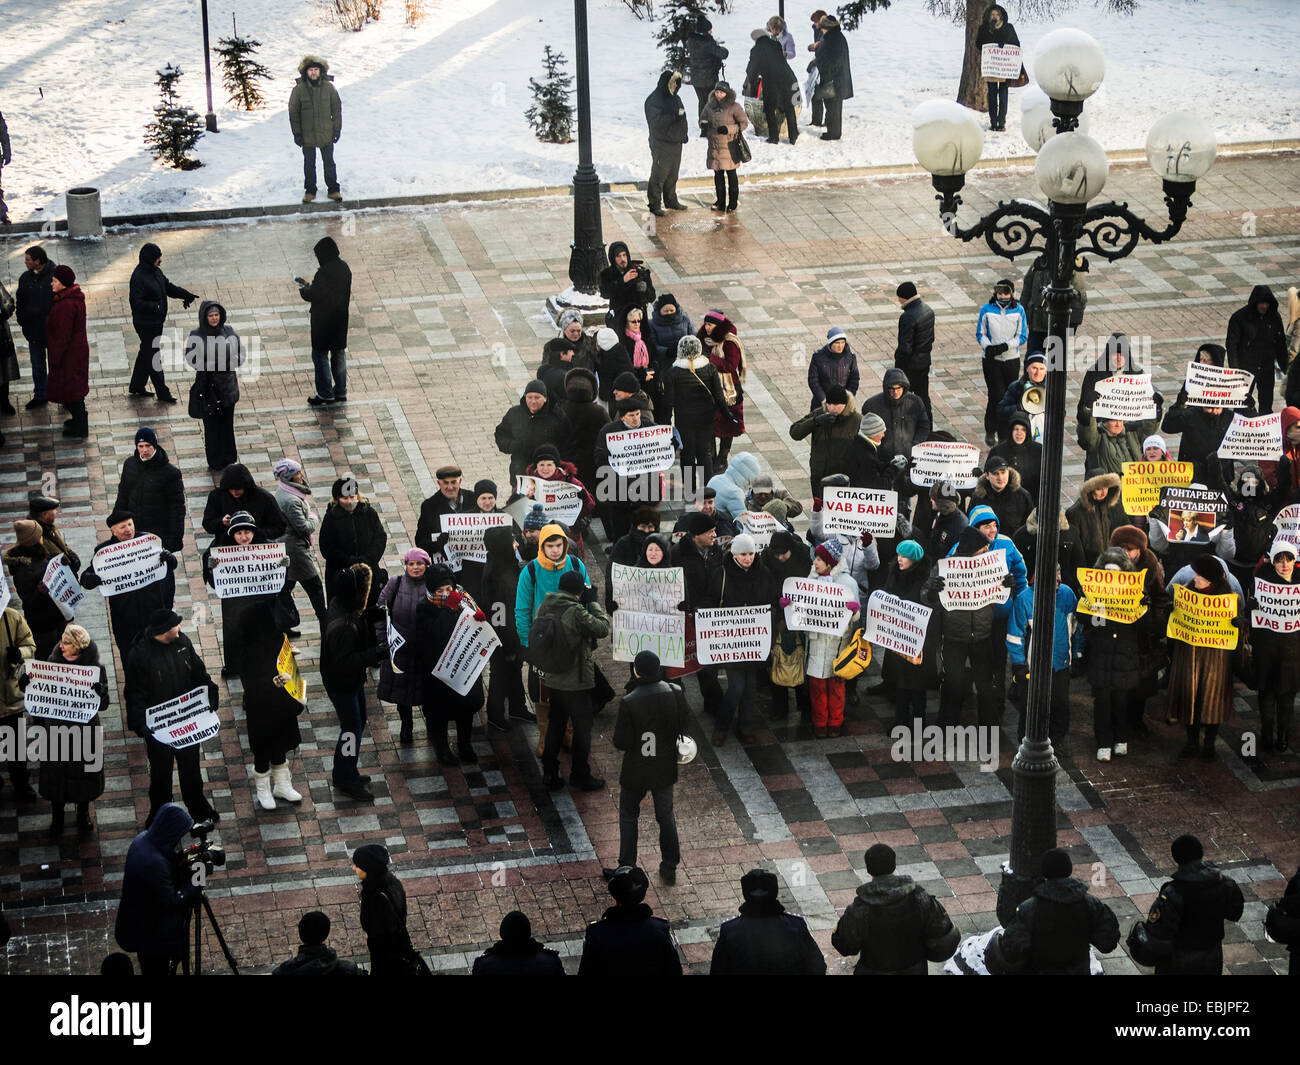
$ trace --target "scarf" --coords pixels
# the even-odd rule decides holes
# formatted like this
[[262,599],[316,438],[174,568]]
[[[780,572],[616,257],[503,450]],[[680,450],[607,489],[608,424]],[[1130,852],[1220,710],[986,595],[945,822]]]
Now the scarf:
[[639,331],[635,332],[629,330],[624,334],[632,341],[633,351],[633,365],[635,369],[644,369],[649,367],[649,358],[648,349]]

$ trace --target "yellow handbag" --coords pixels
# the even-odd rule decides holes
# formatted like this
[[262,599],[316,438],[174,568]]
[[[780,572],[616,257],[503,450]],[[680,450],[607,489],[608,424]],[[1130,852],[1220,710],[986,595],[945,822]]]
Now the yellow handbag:
[[863,639],[863,628],[857,629],[848,645],[837,654],[833,666],[833,672],[836,677],[846,680],[854,679],[869,666],[872,658],[872,648],[870,643]]

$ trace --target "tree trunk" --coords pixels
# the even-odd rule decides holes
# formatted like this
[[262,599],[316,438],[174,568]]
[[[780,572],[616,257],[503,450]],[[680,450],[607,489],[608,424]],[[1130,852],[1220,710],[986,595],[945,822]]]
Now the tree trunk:
[[980,49],[976,42],[986,7],[984,0],[966,0],[965,45],[961,78],[957,101],[967,107],[983,112],[988,110],[986,82],[980,77],[981,63]]

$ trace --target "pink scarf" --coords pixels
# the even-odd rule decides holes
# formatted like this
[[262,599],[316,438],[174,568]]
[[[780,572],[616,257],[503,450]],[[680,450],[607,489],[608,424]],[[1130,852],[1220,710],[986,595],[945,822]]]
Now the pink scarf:
[[635,332],[627,330],[625,335],[633,342],[633,362],[634,368],[648,368],[649,364],[648,349],[639,331]]

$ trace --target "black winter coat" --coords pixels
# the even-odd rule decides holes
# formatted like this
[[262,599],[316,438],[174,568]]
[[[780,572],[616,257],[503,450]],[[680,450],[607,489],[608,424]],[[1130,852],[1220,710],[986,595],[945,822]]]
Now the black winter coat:
[[295,749],[301,741],[297,720],[306,707],[273,682],[279,671],[277,660],[284,641],[284,631],[276,621],[272,597],[267,596],[249,606],[240,616],[240,645],[236,654],[227,657],[237,665],[243,690],[242,705],[251,747],[258,747],[265,742],[283,746],[286,751]]
[[[175,583],[174,572],[169,572],[164,578],[128,592],[124,592],[107,598],[108,608],[115,640],[120,650],[128,651],[135,635],[143,629],[154,611],[161,608],[172,609],[175,595]],[[87,590],[98,588],[102,582],[94,570],[94,554],[118,541],[112,537],[97,545],[78,581]],[[174,561],[170,568],[174,571]]]
[[[1255,285],[1246,305],[1235,311],[1229,319],[1225,344],[1229,366],[1244,368],[1256,374],[1272,374],[1274,364],[1281,371],[1287,370],[1287,357],[1285,328],[1278,307],[1278,302],[1271,289],[1265,285]],[[1258,303],[1268,303],[1268,308],[1262,315],[1255,309]]]
[[387,535],[377,511],[366,500],[359,500],[352,512],[348,511],[336,501],[331,501],[319,526],[319,549],[326,563],[326,582],[330,583],[338,571],[354,563],[364,562],[376,570],[387,546]]
[[674,546],[671,558],[672,566],[680,566],[683,570],[683,574],[685,601],[691,611],[704,606],[708,591],[709,575],[707,562],[690,535],[686,533]]
[[312,351],[335,351],[347,348],[352,275],[349,266],[342,260],[338,246],[332,238],[326,236],[313,247],[319,266],[310,284],[299,287],[301,298],[310,303],[310,323]]
[[25,338],[30,342],[44,343],[46,321],[53,303],[52,281],[54,264],[47,264],[39,274],[27,269],[20,277],[16,289],[16,318]]
[[499,451],[510,456],[509,476],[513,487],[516,478],[524,474],[537,447],[543,444],[552,444],[562,455],[569,449],[572,429],[554,401],[549,398],[536,413],[530,411],[522,397],[520,401],[508,410],[495,430],[495,441]]
[[[683,103],[677,91],[670,91],[669,84],[675,72],[668,70],[661,74],[656,89],[647,96],[644,102],[644,109],[650,143],[681,144],[688,142],[690,121]],[[680,78],[676,86],[680,89]]]
[[[256,485],[251,474],[243,464],[234,464],[224,470],[218,487],[211,490],[207,498],[202,521],[203,528],[215,537],[213,546],[228,546],[233,542],[222,519],[242,510],[248,512],[257,524],[259,534],[269,542],[280,539],[288,529],[284,515],[271,493]],[[237,500],[231,493],[231,489],[244,491]]]
[[686,37],[685,48],[688,59],[688,71],[691,84],[697,89],[711,89],[716,85],[723,62],[729,56],[729,50],[720,44],[709,34],[693,32]]
[[772,607],[775,616],[779,616],[777,602],[781,593],[760,557],[756,557],[748,570],[742,569],[736,562],[734,556],[728,553],[722,564],[710,573],[708,591],[697,607],[715,608],[766,605]]
[[1030,513],[1034,510],[1034,503],[1028,492],[1022,487],[1020,476],[1015,470],[1011,470],[1006,488],[999,492],[993,489],[986,474],[980,475],[969,506],[988,505],[998,517],[999,531],[1010,538],[1026,524]]
[[909,300],[903,307],[898,321],[898,338],[893,365],[909,373],[914,371],[925,372],[931,368],[931,355],[935,337],[935,316],[933,310],[918,297]]
[[146,710],[198,687],[208,687],[210,707],[215,710],[219,703],[219,688],[212,680],[202,659],[187,636],[183,632],[170,644],[164,643],[142,631],[136,638],[127,656],[125,666],[126,679],[124,691],[128,728],[143,738],[147,733]]
[[673,363],[664,378],[665,396],[671,408],[674,423],[679,426],[693,426],[711,430],[715,412],[727,408],[717,370],[705,355],[701,355],[692,360],[679,360]]
[[440,554],[447,537],[441,527],[441,518],[443,514],[473,512],[477,509],[475,498],[470,490],[462,488],[453,504],[440,490],[424,500],[421,506],[414,541],[415,546],[425,550],[432,558]]
[[[926,633],[920,665],[914,665],[899,653],[885,653],[881,676],[897,689],[908,691],[927,691],[937,689],[940,681],[939,658],[942,626],[932,614]],[[901,599],[923,605],[931,605],[925,601],[924,587],[931,574],[931,563],[924,558],[905,571],[900,569],[896,558],[889,563],[882,590]]]
[[367,936],[372,976],[398,976],[411,974],[406,962],[415,953],[406,927],[407,907],[404,889],[395,875],[386,870],[381,877],[371,873],[362,883],[360,906],[360,923]]
[[681,963],[674,945],[667,921],[653,916],[653,912],[648,905],[642,903],[632,906],[614,906],[607,909],[602,918],[587,927],[578,975],[601,978],[628,977],[644,980],[657,977],[682,975]]
[[[1076,571],[1081,567],[1090,567],[1097,557],[1086,558],[1078,537],[1063,514],[1059,522],[1058,537],[1058,563],[1061,569],[1061,581],[1077,593],[1081,592]],[[1027,572],[1031,577],[1035,573],[1038,526],[1038,517],[1035,509],[1024,526],[1011,536],[1013,544],[1020,552],[1025,562]]]
[[56,646],[67,622],[56,604],[41,587],[50,560],[58,555],[51,546],[42,542],[32,545],[17,545],[3,553],[4,565],[11,580],[13,589],[22,603],[22,614],[34,636],[38,655],[45,656]]
[[1130,624],[1124,624],[1097,617],[1079,614],[1079,624],[1086,627],[1085,658],[1088,681],[1095,693],[1107,689],[1117,692],[1134,691],[1141,686],[1143,678],[1143,644],[1141,627],[1146,617]]
[[1041,443],[1033,441],[1026,414],[1013,415],[1007,427],[1018,420],[1026,426],[1027,432],[1025,442],[1017,445],[1009,439],[994,446],[989,454],[990,458],[996,456],[1003,458],[1019,476],[1021,486],[1029,495],[1035,506],[1037,505],[1043,449]]
[[874,444],[859,432],[847,447],[844,455],[842,472],[847,474],[851,487],[889,490],[894,488],[899,475],[898,471],[891,465],[894,455],[882,439],[879,445]]
[[1222,948],[1225,921],[1239,921],[1244,911],[1244,899],[1236,882],[1222,874],[1215,864],[1202,859],[1184,863],[1161,888],[1146,920],[1151,939],[1163,941],[1172,947],[1170,956],[1155,966],[1155,975],[1221,975],[1223,965]]
[[816,51],[814,62],[820,74],[815,94],[816,98],[826,100],[832,99],[847,100],[854,96],[848,44],[841,29],[837,26],[826,31]]
[[[485,530],[484,541],[487,551],[487,560],[483,572],[479,604],[493,623],[494,631],[503,644],[498,654],[504,659],[513,659],[519,654],[520,646],[515,624],[514,608],[520,571],[523,566],[516,555],[513,529],[505,527]],[[495,623],[498,618],[504,619],[502,624]]]
[[[83,761],[46,759],[40,765],[38,790],[40,795],[56,807],[69,803],[85,803],[94,801],[103,793],[105,776],[103,768],[96,771],[90,770]],[[80,666],[99,666],[99,684],[103,686],[100,696],[100,712],[107,708],[109,699],[106,683],[106,671],[101,663],[97,646],[93,641],[80,653],[74,664]],[[63,664],[68,662],[62,652],[61,646],[57,645],[48,657],[49,661]],[[102,725],[97,713],[87,724],[93,728]]]
[[913,393],[906,390],[897,401],[884,392],[876,393],[862,404],[862,414],[875,413],[886,423],[886,433],[881,442],[881,449],[895,455],[904,455],[910,459],[913,445],[928,440],[931,428],[931,419],[922,399]]
[[[614,241],[608,247],[608,265],[601,272],[599,279],[599,292],[609,303],[608,322],[612,327],[629,307],[644,307],[654,302],[656,293],[649,269],[642,262],[637,269],[637,274],[631,281],[625,281],[624,276],[633,266],[634,261],[627,245],[621,241]],[[628,252],[628,267],[621,268],[615,265],[615,258],[621,252]],[[601,378],[603,384],[605,373],[602,367]],[[627,369],[631,369],[629,356]]]
[[[613,737],[613,746],[624,753],[619,780],[622,788],[638,794],[674,784],[678,778],[677,738],[688,732],[689,714],[682,687],[657,679],[633,677],[629,682],[629,689],[620,701]],[[653,755],[647,757],[643,752],[646,734],[654,735]]]
[[756,96],[760,79],[762,83],[762,97],[766,102],[775,94],[778,99],[789,100],[799,80],[785,57],[784,50],[780,42],[769,35],[757,39],[751,50],[746,73],[747,96]]
[[500,941],[492,946],[475,960],[471,975],[500,976],[565,976],[565,969],[557,951],[546,948],[533,938],[525,944],[518,946]]
[[1008,971],[1034,975],[1088,975],[1090,971],[1090,945],[1107,954],[1117,947],[1120,936],[1118,922],[1113,912],[1102,902],[1089,894],[1085,883],[1075,878],[1047,880],[1036,886],[1032,895],[1018,906],[1014,917],[1000,936],[999,949]]
[[850,344],[846,341],[844,351],[837,355],[831,351],[828,343],[813,353],[809,363],[808,382],[812,397],[810,408],[815,409],[825,401],[825,390],[832,385],[841,385],[853,398],[860,387],[860,374],[856,356]]
[[[1250,632],[1250,643],[1255,674],[1255,688],[1261,694],[1281,694],[1300,691],[1300,631],[1286,633],[1253,626]],[[1285,585],[1269,561],[1260,562],[1254,585]],[[1300,570],[1293,570],[1291,584],[1300,584]]]
[[271,975],[292,976],[365,976],[365,972],[353,963],[339,958],[333,949],[322,945],[302,945],[294,958],[280,964],[272,970]]
[[857,888],[857,896],[842,915],[832,935],[832,946],[843,956],[859,955],[855,975],[927,975],[927,961],[944,961],[953,954],[959,942],[959,934],[940,902],[909,876],[890,874],[876,877]]
[[124,461],[114,508],[133,513],[136,534],[153,533],[161,539],[165,549],[174,553],[182,550],[186,519],[183,479],[180,470],[170,462],[166,450],[159,445],[154,454],[146,463],[135,453]]
[[764,975],[779,976],[826,975],[826,962],[803,917],[787,913],[779,902],[772,900],[764,903],[744,902],[740,908],[740,916],[725,921],[721,926],[712,957],[709,975]]
[[373,626],[364,621],[361,613],[364,603],[357,603],[336,595],[329,603],[320,654],[320,671],[323,684],[327,691],[350,692],[364,687],[367,667],[377,666],[387,654],[387,647],[376,641]]
[[146,243],[139,252],[139,263],[132,273],[129,284],[129,302],[134,326],[153,327],[162,325],[166,320],[168,309],[167,297],[181,299],[187,304],[198,296],[170,282],[161,269],[155,264],[161,256],[161,250],[156,244]]
[[[1226,490],[1227,482],[1224,476],[1223,463],[1216,455],[1235,413],[1233,409],[1224,409],[1216,415],[1203,408],[1185,406],[1185,391],[1180,391],[1176,405],[1166,412],[1161,427],[1163,433],[1181,433],[1178,448],[1178,461],[1192,461],[1194,481],[1213,489]],[[1242,410],[1243,416],[1253,413]]]
[[857,437],[862,418],[861,412],[856,409],[854,396],[850,396],[844,410],[838,415],[831,414],[823,403],[794,422],[789,431],[791,438],[797,440],[811,436],[809,462],[810,483],[815,495],[819,494],[822,480],[827,476],[845,472],[844,460],[849,447]]
[[462,609],[436,605],[427,598],[416,607],[414,643],[415,647],[415,670],[419,679],[418,702],[435,721],[461,721],[484,705],[483,674],[478,675],[466,695],[457,694],[447,683],[432,675],[432,671],[449,642]]
[[185,927],[189,892],[187,881],[177,882],[174,876],[177,843],[189,832],[193,822],[185,807],[168,803],[161,808],[150,827],[135,837],[128,850],[125,862],[121,898],[115,922],[115,939],[124,951],[180,957],[186,947]]
[[[196,371],[196,381],[204,381],[207,390],[219,399],[224,410],[230,411],[239,400],[238,371],[246,357],[239,339],[233,328],[226,324],[227,318],[225,307],[215,301],[205,300],[200,303],[198,328],[190,332],[185,349],[185,359],[187,366]],[[220,314],[218,326],[214,328],[207,323],[206,314],[215,308]]]

